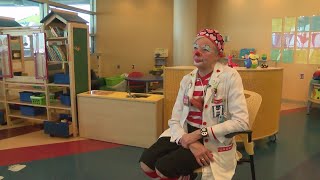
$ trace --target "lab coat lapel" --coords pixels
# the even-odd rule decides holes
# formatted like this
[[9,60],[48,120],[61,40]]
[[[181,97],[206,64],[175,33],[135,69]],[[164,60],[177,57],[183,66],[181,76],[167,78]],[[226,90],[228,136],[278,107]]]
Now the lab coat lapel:
[[195,83],[197,76],[197,72],[198,70],[196,69],[194,70],[190,73],[190,81],[188,86],[189,90],[188,88],[188,93],[189,101],[193,96],[193,92],[195,87]]
[[208,88],[206,92],[206,95],[204,100],[204,104],[207,104],[208,100],[210,100],[212,95],[214,94],[214,89],[217,85],[218,84],[220,83],[220,79],[219,77],[222,73],[224,69],[224,65],[220,64],[222,63],[217,62],[215,65],[215,66],[210,79]]

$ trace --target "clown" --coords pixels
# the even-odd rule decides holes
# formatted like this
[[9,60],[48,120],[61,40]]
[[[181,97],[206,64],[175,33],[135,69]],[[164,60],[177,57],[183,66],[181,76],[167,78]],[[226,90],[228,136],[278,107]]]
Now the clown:
[[187,178],[194,179],[193,170],[202,167],[202,179],[207,180],[231,180],[234,174],[236,166],[236,145],[233,138],[226,138],[225,135],[231,133],[246,130],[248,130],[248,114],[241,77],[237,71],[220,63],[219,60],[223,55],[224,40],[218,31],[211,29],[204,29],[198,33],[193,44],[193,63],[197,68],[190,73],[184,76],[180,83],[180,87],[172,113],[172,116],[168,123],[169,127],[151,147],[145,150],[140,159],[140,166],[147,176],[154,178],[160,177],[163,180],[183,179]]

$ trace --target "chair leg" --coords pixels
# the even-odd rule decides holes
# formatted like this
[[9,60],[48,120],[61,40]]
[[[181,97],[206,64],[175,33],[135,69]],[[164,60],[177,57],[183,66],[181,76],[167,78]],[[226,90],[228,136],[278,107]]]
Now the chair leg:
[[255,175],[254,159],[253,155],[250,155],[250,164],[251,170],[252,180],[256,180]]

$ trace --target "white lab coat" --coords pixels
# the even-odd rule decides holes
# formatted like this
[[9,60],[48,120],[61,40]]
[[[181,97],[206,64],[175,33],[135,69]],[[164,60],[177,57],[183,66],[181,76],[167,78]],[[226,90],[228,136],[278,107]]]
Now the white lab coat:
[[[208,141],[204,143],[205,147],[212,151],[214,162],[210,163],[210,166],[204,167],[202,170],[202,180],[231,180],[234,174],[236,166],[236,145],[234,139],[229,139],[224,137],[225,135],[230,133],[249,129],[249,121],[247,107],[245,97],[243,91],[243,86],[241,78],[239,74],[236,70],[217,62],[211,77],[209,83],[204,100],[204,106],[202,114],[203,123],[201,127],[212,127],[208,129],[209,138],[207,137]],[[171,137],[170,142],[178,142],[183,134],[187,133],[187,124],[186,119],[189,112],[189,106],[183,103],[183,98],[187,95],[191,100],[193,93],[198,70],[196,69],[183,77],[175,104],[172,112],[172,116],[168,123],[170,128],[163,132],[160,137],[167,136]],[[214,116],[213,109],[217,104],[213,101],[214,95],[214,88],[218,82],[216,99],[223,99],[224,110],[226,119],[222,122],[218,122],[218,118]]]

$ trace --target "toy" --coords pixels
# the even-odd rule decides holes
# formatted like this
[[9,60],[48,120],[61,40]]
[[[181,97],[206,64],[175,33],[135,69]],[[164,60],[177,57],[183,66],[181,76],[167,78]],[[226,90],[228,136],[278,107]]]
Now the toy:
[[261,59],[265,61],[266,59],[267,61],[267,55],[266,54],[262,54],[261,57]]
[[316,80],[320,80],[320,67],[314,72],[313,77],[313,79]]
[[261,63],[261,68],[268,68],[268,65],[263,63],[262,65]]
[[244,62],[245,67],[247,68],[251,68],[252,64],[252,62],[248,57]]
[[255,49],[253,48],[245,48],[240,50],[239,58],[241,58],[246,59],[246,55],[249,55],[251,51],[252,52],[255,52]]
[[252,62],[251,68],[257,68],[258,64],[258,58],[260,57],[252,52],[250,52],[249,57],[249,58]]
[[229,55],[228,58],[228,66],[232,68],[235,67],[237,67],[240,66],[236,63],[232,62],[232,55]]

